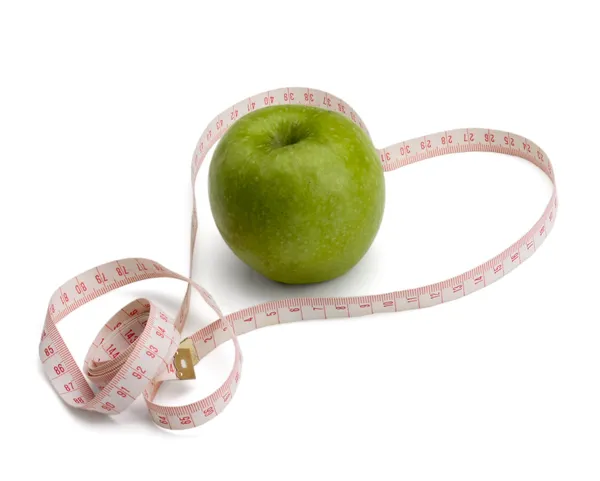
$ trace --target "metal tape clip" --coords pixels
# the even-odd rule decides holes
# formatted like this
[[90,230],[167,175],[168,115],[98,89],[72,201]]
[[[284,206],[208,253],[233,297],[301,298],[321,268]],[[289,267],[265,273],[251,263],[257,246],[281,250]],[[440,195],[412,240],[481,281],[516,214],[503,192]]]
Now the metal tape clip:
[[195,379],[194,365],[198,363],[199,359],[195,348],[191,339],[187,338],[180,343],[179,347],[174,356],[174,362],[176,370],[176,375],[179,380]]

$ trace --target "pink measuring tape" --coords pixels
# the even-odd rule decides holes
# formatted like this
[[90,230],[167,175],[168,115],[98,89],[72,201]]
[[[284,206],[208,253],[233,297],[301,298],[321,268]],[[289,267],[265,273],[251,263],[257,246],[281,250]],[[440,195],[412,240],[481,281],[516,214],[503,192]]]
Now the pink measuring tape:
[[[185,429],[198,426],[219,415],[231,401],[240,380],[242,358],[238,335],[269,325],[305,320],[350,317],[428,307],[460,298],[493,283],[517,267],[540,247],[554,225],[557,206],[556,188],[551,163],[542,149],[526,138],[507,132],[488,129],[457,129],[408,140],[378,150],[383,169],[388,172],[424,159],[451,153],[478,151],[502,153],[526,159],[546,173],[553,183],[552,195],[541,217],[525,235],[495,257],[469,271],[448,280],[414,289],[360,297],[332,298],[298,298],[264,303],[224,316],[210,294],[191,279],[195,239],[197,232],[196,199],[194,193],[193,204],[190,267],[189,277],[182,276],[151,260],[139,258],[122,259],[95,267],[69,280],[54,292],[50,300],[39,348],[40,358],[51,384],[63,401],[72,407],[113,415],[123,411],[141,394],[156,425],[169,429]],[[179,279],[189,285],[179,311],[173,319],[148,299],[137,299],[123,308],[103,326],[89,350],[84,362],[84,371],[80,370],[59,333],[58,323],[79,307],[113,290],[141,280],[161,277]],[[253,96],[227,109],[213,119],[205,129],[194,151],[192,166],[192,184],[208,152],[228,128],[246,113],[272,105],[285,104],[310,105],[338,112],[352,120],[368,133],[361,119],[347,103],[326,92],[305,88],[283,88]],[[165,406],[152,402],[162,382],[195,378],[193,366],[219,345],[229,340],[233,342],[235,355],[231,372],[220,388],[204,399],[184,406]],[[181,336],[187,317],[192,289],[196,290],[216,313],[217,320],[183,340]]]

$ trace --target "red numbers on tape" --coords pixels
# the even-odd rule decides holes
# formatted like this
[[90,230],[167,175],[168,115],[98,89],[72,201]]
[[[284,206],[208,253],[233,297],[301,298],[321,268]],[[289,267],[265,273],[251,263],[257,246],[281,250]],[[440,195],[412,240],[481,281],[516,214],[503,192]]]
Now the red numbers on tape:
[[153,359],[155,358],[157,353],[158,353],[158,349],[152,345],[151,344],[146,352],[146,354],[147,356]]
[[[40,344],[40,358],[52,386],[66,403],[76,408],[93,410],[106,414],[121,413],[138,395],[143,395],[155,423],[166,429],[185,429],[198,426],[220,414],[231,401],[240,380],[242,359],[236,329],[242,334],[267,325],[304,320],[359,316],[427,307],[458,299],[494,282],[519,265],[545,241],[555,221],[557,206],[555,187],[552,196],[539,220],[526,235],[489,261],[454,278],[415,289],[358,297],[336,298],[299,298],[265,303],[223,316],[211,295],[192,280],[169,270],[149,259],[123,259],[90,269],[67,282],[54,293],[49,303]],[[173,320],[148,300],[140,298],[126,306],[103,327],[89,351],[84,363],[87,375],[100,390],[95,394],[61,337],[57,325],[62,319],[81,306],[113,290],[134,282],[160,277],[180,280],[198,292],[216,314],[216,320],[191,336],[180,346],[179,341],[186,322],[190,288],[187,292],[179,312]],[[554,183],[554,173],[546,154],[530,140],[508,132],[474,128],[440,132],[394,144],[378,151],[382,168],[387,172],[434,156],[467,151],[486,151],[522,157],[543,170]],[[258,94],[230,107],[213,119],[201,135],[192,158],[192,177],[193,181],[208,152],[228,128],[247,113],[281,103],[317,106],[347,117],[365,131],[363,123],[347,103],[327,92],[304,88],[285,88]],[[162,382],[181,378],[184,367],[179,363],[195,362],[226,341],[232,341],[235,348],[234,364],[228,377],[219,388],[206,398],[186,406],[161,406],[154,403],[154,397]],[[192,219],[192,239],[197,233],[196,204],[194,199]]]

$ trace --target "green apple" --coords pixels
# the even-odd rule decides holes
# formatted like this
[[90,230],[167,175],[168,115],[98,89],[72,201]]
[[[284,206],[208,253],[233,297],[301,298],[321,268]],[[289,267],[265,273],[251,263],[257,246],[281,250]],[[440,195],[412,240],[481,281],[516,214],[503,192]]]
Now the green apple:
[[341,276],[355,266],[369,249],[379,229],[384,211],[385,193],[384,172],[377,152],[368,135],[349,119],[338,113],[314,107],[294,105],[268,107],[249,113],[229,128],[216,147],[209,170],[209,197],[211,209],[217,228],[228,246],[246,264],[269,279],[288,284],[301,284],[321,282]]

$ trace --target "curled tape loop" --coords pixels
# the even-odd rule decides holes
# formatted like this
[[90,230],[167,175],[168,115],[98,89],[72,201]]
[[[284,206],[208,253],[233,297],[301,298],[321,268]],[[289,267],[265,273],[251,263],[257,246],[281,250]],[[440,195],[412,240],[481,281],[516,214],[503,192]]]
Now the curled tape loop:
[[[64,283],[51,297],[39,347],[40,358],[52,386],[64,402],[73,407],[113,415],[121,412],[142,394],[152,418],[157,425],[170,429],[185,429],[198,426],[220,414],[231,401],[240,380],[242,356],[237,336],[264,326],[304,320],[351,317],[429,307],[461,298],[486,286],[505,276],[533,254],[542,244],[554,225],[558,206],[554,172],[546,153],[532,141],[512,133],[497,130],[473,128],[445,131],[405,141],[378,150],[384,171],[388,172],[431,157],[453,153],[474,151],[495,152],[523,158],[542,170],[552,181],[553,191],[546,208],[532,228],[512,245],[485,263],[451,279],[418,288],[377,295],[336,298],[298,298],[264,303],[224,316],[210,294],[191,279],[195,240],[198,228],[195,191],[193,201],[190,262],[188,276],[184,277],[149,259],[133,258],[114,261],[91,269]],[[85,359],[83,373],[77,365],[57,329],[58,323],[79,307],[111,291],[132,283],[153,278],[171,278],[188,283],[188,287],[179,311],[173,320],[150,300],[137,299],[123,308],[105,324],[92,344]],[[192,184],[208,152],[233,123],[249,112],[272,105],[291,104],[309,105],[337,112],[349,118],[368,134],[362,119],[347,103],[329,93],[309,88],[284,88],[261,93],[237,103],[214,118],[203,132],[194,151],[192,163]],[[234,362],[228,377],[218,390],[200,401],[183,406],[163,406],[152,402],[162,382],[193,377],[193,365],[221,344],[231,339],[235,348]],[[187,318],[192,290],[196,290],[217,315],[216,320],[182,341],[181,336]]]

